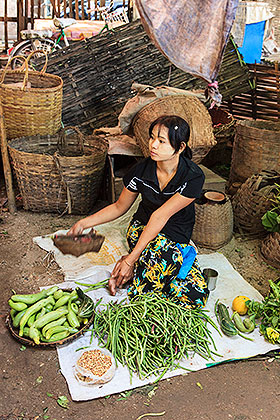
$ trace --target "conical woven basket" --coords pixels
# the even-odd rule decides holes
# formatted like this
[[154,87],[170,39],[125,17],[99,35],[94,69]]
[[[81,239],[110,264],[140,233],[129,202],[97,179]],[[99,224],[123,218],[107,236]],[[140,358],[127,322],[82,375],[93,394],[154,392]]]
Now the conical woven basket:
[[254,175],[243,183],[234,196],[232,202],[234,217],[234,227],[236,231],[242,234],[253,237],[264,237],[267,233],[261,221],[261,217],[273,206],[270,200],[273,196],[275,189],[274,183],[280,181],[280,175],[273,171],[263,171],[259,174]]
[[136,140],[140,147],[144,156],[149,157],[149,128],[152,122],[156,120],[158,117],[166,115],[176,115],[181,117],[187,121],[190,127],[190,137],[188,145],[192,150],[193,156],[192,160],[196,163],[200,163],[203,158],[216,143],[213,132],[211,118],[206,108],[198,98],[182,95],[174,95],[161,98],[154,101],[142,108],[136,115],[132,123],[133,130]]
[[233,232],[233,217],[232,206],[228,196],[226,196],[226,201],[221,204],[207,202],[203,204],[195,204],[196,219],[192,235],[192,240],[198,245],[205,248],[217,249],[227,244],[231,240]]
[[262,256],[266,262],[276,268],[280,268],[280,233],[276,232],[274,232],[267,236],[262,242],[260,250]]

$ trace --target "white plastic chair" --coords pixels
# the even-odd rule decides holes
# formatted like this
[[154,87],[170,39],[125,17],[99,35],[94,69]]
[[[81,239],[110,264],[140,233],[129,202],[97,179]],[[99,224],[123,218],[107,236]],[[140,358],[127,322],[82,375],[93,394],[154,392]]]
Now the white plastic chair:
[[96,11],[100,13],[101,18],[107,23],[110,29],[120,25],[120,24],[124,24],[129,23],[129,20],[126,11],[123,7],[118,8],[115,10],[113,10],[114,5],[114,1],[112,0],[111,0],[109,6],[105,6],[101,7],[99,6],[88,9],[88,13],[96,12]]

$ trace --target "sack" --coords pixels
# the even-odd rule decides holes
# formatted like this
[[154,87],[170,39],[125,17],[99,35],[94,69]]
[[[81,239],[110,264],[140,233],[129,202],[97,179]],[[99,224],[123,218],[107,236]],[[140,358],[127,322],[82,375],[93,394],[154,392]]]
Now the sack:
[[99,252],[103,243],[105,239],[104,235],[98,234],[93,228],[89,233],[85,234],[77,235],[55,235],[53,238],[54,245],[64,254],[69,254],[78,257],[83,254],[89,252]]
[[[116,367],[115,361],[113,356],[107,349],[95,347],[90,347],[85,350],[81,350],[77,352],[76,361],[73,367],[73,373],[79,384],[88,386],[93,385],[103,384],[110,381],[114,377],[115,373]],[[85,368],[86,365],[88,369]]]

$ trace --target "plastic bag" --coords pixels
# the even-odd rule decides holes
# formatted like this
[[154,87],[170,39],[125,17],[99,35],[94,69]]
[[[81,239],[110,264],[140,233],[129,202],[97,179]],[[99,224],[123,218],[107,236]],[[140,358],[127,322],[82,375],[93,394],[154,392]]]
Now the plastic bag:
[[[116,367],[115,361],[113,356],[107,349],[101,348],[95,346],[84,349],[77,352],[76,361],[73,367],[74,376],[79,383],[86,386],[91,385],[103,384],[110,381],[114,377],[115,373]],[[93,369],[91,370],[87,369],[84,367],[85,365]],[[95,374],[97,370],[102,374]],[[92,363],[92,358],[97,363]]]

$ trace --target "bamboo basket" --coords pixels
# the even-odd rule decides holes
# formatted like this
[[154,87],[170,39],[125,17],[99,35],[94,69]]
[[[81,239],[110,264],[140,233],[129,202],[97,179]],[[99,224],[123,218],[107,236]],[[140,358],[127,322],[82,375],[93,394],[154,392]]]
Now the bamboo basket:
[[194,243],[202,247],[215,250],[227,244],[231,240],[233,233],[233,217],[232,206],[229,197],[226,196],[225,202],[220,203],[216,203],[208,201],[202,201],[202,203],[196,202],[195,205],[196,219],[192,235],[192,239]]
[[276,268],[280,268],[280,233],[276,232],[272,232],[274,233],[269,234],[262,242],[260,250],[262,256],[267,263],[272,266]]
[[229,185],[236,182],[243,182],[254,174],[259,173],[263,170],[279,170],[280,164],[280,122],[257,120],[243,120],[236,123],[236,133],[233,146],[231,170],[229,180]]
[[[63,81],[59,76],[48,74],[46,73],[47,61],[47,54],[43,51],[45,54],[45,64],[41,72],[33,71],[29,70],[28,63],[33,54],[39,51],[33,51],[26,60],[23,56],[13,57],[4,69],[0,71],[0,102],[2,103],[7,134],[7,139],[11,139],[38,134],[42,135],[49,134],[55,134],[61,127],[62,101],[63,91],[62,93]],[[23,68],[16,70],[9,70],[8,66],[14,58],[23,60],[24,64]]]
[[168,115],[176,115],[181,117],[187,121],[190,127],[190,138],[188,144],[192,151],[193,155],[192,160],[196,163],[200,163],[203,158],[216,143],[213,133],[211,118],[205,106],[195,97],[191,97],[184,95],[174,95],[161,98],[154,101],[142,108],[136,115],[132,123],[133,131],[137,142],[141,149],[144,156],[149,157],[149,149],[148,145],[149,141],[149,128],[152,122],[161,116]]
[[216,107],[208,110],[212,120],[213,130],[214,136],[218,144],[222,143],[233,142],[235,131],[235,127],[236,121],[232,115],[226,111]]
[[103,177],[108,145],[102,138],[94,136],[85,138],[77,128],[67,127],[74,129],[77,133],[66,135],[64,129],[55,135],[25,137],[11,140],[8,147],[12,163],[17,179],[20,192],[22,196],[24,209],[36,212],[48,212],[76,214],[88,214],[97,200]]
[[[12,336],[22,344],[28,346],[36,348],[56,348],[57,346],[66,344],[71,342],[78,338],[85,333],[94,321],[94,314],[89,318],[88,322],[78,329],[79,331],[61,340],[49,343],[45,342],[41,342],[37,344],[29,338],[20,336],[19,333],[18,328],[15,328],[13,325],[12,319],[10,314],[8,314],[5,321],[5,324]],[[72,292],[72,289],[63,289],[63,291]]]
[[275,171],[263,171],[259,174],[254,175],[244,182],[234,196],[232,202],[234,217],[234,226],[235,230],[242,234],[253,237],[261,237],[266,236],[267,232],[261,222],[261,218],[272,206],[270,198],[273,198],[275,189],[274,182],[280,182],[280,175]]

